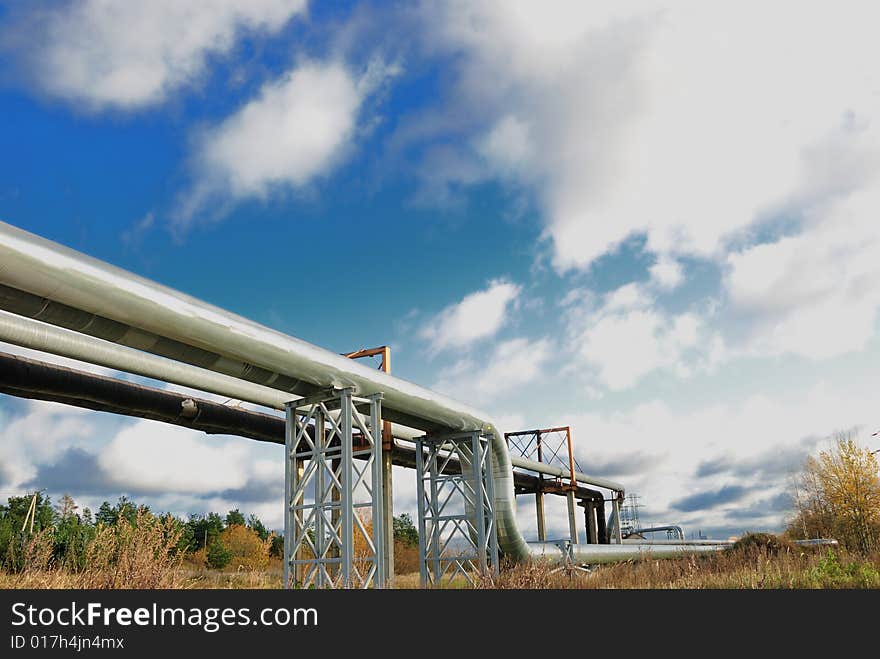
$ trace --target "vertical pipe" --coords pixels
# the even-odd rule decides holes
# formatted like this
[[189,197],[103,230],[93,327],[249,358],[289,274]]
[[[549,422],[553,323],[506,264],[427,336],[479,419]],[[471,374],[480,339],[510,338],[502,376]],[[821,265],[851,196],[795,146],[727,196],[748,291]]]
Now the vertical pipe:
[[[546,541],[545,510],[544,505],[543,476],[538,473],[538,490],[535,496],[537,520],[538,540],[542,542]],[[538,462],[543,462],[543,456],[541,440],[541,430],[536,430],[536,446]]]
[[578,544],[578,533],[576,521],[576,503],[574,490],[569,489],[566,494],[568,513],[569,530],[572,545]]
[[603,499],[601,506],[596,509],[597,534],[599,543],[606,544],[610,542],[608,535],[607,529],[604,500]]
[[344,390],[340,397],[340,420],[342,424],[342,462],[341,469],[342,513],[342,585],[345,589],[352,586],[353,545],[354,541],[353,526],[353,486],[352,471],[353,467],[352,446],[353,437],[352,426],[352,409],[351,390]]
[[386,588],[386,572],[385,553],[387,549],[385,544],[386,538],[385,517],[383,508],[384,498],[382,471],[384,454],[381,428],[381,394],[377,394],[370,397],[371,403],[370,433],[372,434],[372,447],[373,451],[371,467],[372,507],[372,531],[375,554],[375,588]]
[[590,510],[591,502],[587,501],[583,501],[582,505],[584,510],[585,534],[586,544],[593,544],[590,525]]
[[290,589],[290,563],[293,557],[291,553],[292,541],[291,535],[293,527],[291,516],[292,498],[292,482],[291,463],[293,459],[293,440],[295,424],[295,415],[291,402],[285,406],[285,470],[284,503],[285,507],[284,511],[283,578],[283,589]]
[[[542,542],[546,541],[545,513],[544,506],[544,493],[540,488],[535,494],[537,522],[538,540]],[[539,488],[543,487],[542,483],[543,479],[539,477]]]
[[567,444],[569,456],[570,480],[570,486],[573,490],[577,487],[577,483],[575,475],[575,471],[571,433],[570,427],[568,426],[564,429],[566,430]]
[[423,443],[422,439],[417,439],[415,456],[416,460],[416,467],[418,510],[419,542],[419,558],[420,584],[422,588],[427,588],[427,540],[425,524],[425,493],[424,480],[425,472],[424,468]]
[[585,513],[585,523],[587,535],[587,544],[595,544],[599,542],[598,531],[596,506],[593,501],[585,501],[584,509]]

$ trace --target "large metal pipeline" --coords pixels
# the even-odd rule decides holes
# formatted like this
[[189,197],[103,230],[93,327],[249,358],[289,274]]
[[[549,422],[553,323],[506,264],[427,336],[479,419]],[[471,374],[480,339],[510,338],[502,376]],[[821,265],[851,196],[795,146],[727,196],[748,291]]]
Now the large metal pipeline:
[[[188,428],[208,434],[233,435],[258,441],[285,444],[285,417],[205,399],[196,395],[174,392],[104,375],[100,375],[7,353],[0,352],[0,393],[23,398],[56,402],[81,408],[147,419]],[[391,449],[392,464],[413,469],[417,466],[416,447],[410,442],[393,441]],[[541,476],[515,470],[514,479],[518,490],[533,490],[540,486]],[[578,485],[577,497],[595,502],[603,501],[603,493]],[[461,464],[453,457],[445,466],[449,473],[461,473]],[[16,317],[20,321],[33,324],[37,321]],[[129,349],[109,343],[114,348],[124,351]],[[268,390],[275,395],[289,396],[275,390]],[[99,340],[78,335],[90,341]],[[190,369],[197,367],[177,364]],[[367,459],[362,454],[356,459]]]
[[[297,397],[282,391],[148,353],[0,310],[0,340],[17,346],[81,361],[132,374],[138,375],[284,411],[287,402]],[[513,466],[550,476],[568,476],[569,472],[550,465],[521,458],[511,457]],[[623,486],[608,480],[575,472],[578,484],[617,490]],[[396,423],[391,423],[392,435],[397,440],[414,441],[422,432]],[[369,425],[369,420],[364,416],[364,423]]]
[[[306,395],[327,387],[353,387],[358,396],[383,392],[383,414],[388,420],[428,432],[480,430],[490,436],[498,543],[504,554],[517,561],[537,555],[563,561],[567,552],[554,543],[526,543],[516,523],[512,465],[502,431],[486,415],[465,404],[402,379],[372,369],[337,354],[263,326],[239,316],[7,224],[0,222],[0,309],[127,346],[297,395]],[[572,559],[584,563],[617,561],[637,557],[649,551],[656,556],[713,551],[723,546],[681,545],[673,547],[642,545],[576,545]]]

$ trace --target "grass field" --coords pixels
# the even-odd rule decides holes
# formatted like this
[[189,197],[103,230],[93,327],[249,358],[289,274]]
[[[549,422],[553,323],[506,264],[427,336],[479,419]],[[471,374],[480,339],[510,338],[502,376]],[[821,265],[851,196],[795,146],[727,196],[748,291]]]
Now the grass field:
[[[540,562],[503,567],[499,577],[479,579],[477,587],[503,589],[787,589],[880,588],[880,551],[867,556],[852,554],[837,548],[799,548],[771,536],[763,536],[718,554],[659,560],[643,559],[631,562],[593,567],[587,570],[566,569]],[[281,561],[273,560],[267,569],[251,570],[240,567],[223,570],[212,570],[183,561],[180,557],[169,556],[163,560],[156,557],[158,538],[151,542],[135,543],[131,549],[102,561],[98,555],[91,567],[75,572],[59,567],[51,568],[35,555],[21,572],[0,574],[0,588],[223,588],[232,589],[281,588]],[[419,588],[419,576],[416,571],[396,575],[396,588]],[[462,582],[450,585],[455,588],[467,587]]]

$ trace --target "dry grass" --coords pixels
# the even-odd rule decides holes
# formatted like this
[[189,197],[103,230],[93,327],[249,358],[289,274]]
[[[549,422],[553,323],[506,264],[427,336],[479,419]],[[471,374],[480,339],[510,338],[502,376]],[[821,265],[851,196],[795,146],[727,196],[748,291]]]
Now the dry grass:
[[865,558],[844,552],[795,548],[778,550],[749,545],[739,547],[714,555],[655,560],[645,559],[619,564],[598,566],[586,571],[574,569],[560,569],[547,563],[537,562],[509,567],[498,578],[482,580],[480,587],[502,589],[811,589],[842,588],[880,588],[880,553]]
[[[499,577],[479,580],[478,587],[488,589],[762,589],[880,588],[880,552],[867,557],[827,548],[800,548],[772,536],[748,536],[733,548],[718,554],[659,560],[643,559],[631,562],[593,567],[588,571],[561,568],[541,561],[504,567]],[[116,529],[102,528],[89,548],[89,567],[77,573],[51,565],[51,538],[45,533],[35,535],[24,550],[24,571],[14,574],[0,574],[0,588],[179,588],[272,589],[281,587],[282,577],[281,561],[275,559],[264,569],[210,570],[183,559],[173,548],[177,538],[160,519],[132,525],[123,523]],[[394,586],[399,589],[420,588],[417,570],[402,575],[398,569]],[[461,580],[448,586],[461,589],[468,586]]]
[[187,588],[212,589],[280,589],[283,581],[283,572],[280,560],[272,560],[268,568],[261,570],[247,569],[242,567],[232,570],[213,570],[202,567],[197,567],[184,565],[179,571],[181,579],[185,582]]
[[24,565],[21,572],[10,574],[0,574],[0,588],[39,588],[138,589],[181,588],[187,585],[180,568],[183,557],[175,548],[180,536],[180,530],[171,519],[158,519],[139,512],[133,524],[122,518],[113,527],[99,525],[95,537],[87,546],[86,568],[80,571],[70,571],[53,563],[51,529],[35,534],[23,549]]

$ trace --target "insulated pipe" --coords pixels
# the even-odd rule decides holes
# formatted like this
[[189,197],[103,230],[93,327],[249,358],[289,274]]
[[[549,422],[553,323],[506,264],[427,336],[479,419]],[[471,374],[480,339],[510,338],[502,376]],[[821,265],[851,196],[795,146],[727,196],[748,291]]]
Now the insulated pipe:
[[0,310],[0,340],[19,346],[53,354],[109,368],[164,381],[281,410],[285,408],[285,403],[296,397],[281,391],[187,364],[181,364],[169,359],[98,339]]
[[[174,392],[0,352],[0,393],[23,398],[57,402],[81,408],[147,419],[184,427],[210,434],[232,435],[254,440],[284,445],[285,441],[285,423],[282,417],[218,403],[196,396]],[[393,464],[414,469],[416,463],[415,448],[410,445],[402,446],[395,442],[390,453]],[[517,487],[525,489],[539,487],[539,477],[518,471],[513,474]],[[598,491],[579,487],[577,494],[582,499],[602,501],[602,494]],[[454,457],[446,467],[452,473],[460,473],[460,465]]]
[[[516,456],[510,456],[511,465],[545,474],[569,478],[571,474],[570,470]],[[580,483],[591,485],[611,490],[622,494],[624,491],[624,486],[617,482],[602,478],[588,475],[578,472],[574,472],[576,481]]]
[[[470,406],[401,379],[366,367],[339,355],[271,329],[12,226],[0,222],[0,283],[6,287],[0,297],[0,307],[116,342],[300,395],[325,387],[353,387],[358,396],[382,392],[386,419],[427,431],[481,431],[490,436],[498,543],[503,552],[516,561],[538,555],[564,560],[564,550],[552,543],[527,544],[516,525],[512,465],[503,432],[485,415]],[[579,550],[575,559],[584,562],[606,562],[608,547],[595,546]],[[620,546],[613,548],[616,561],[640,555],[644,550],[639,546]],[[677,552],[706,551],[706,547],[674,547]]]
[[661,539],[655,540],[651,539],[631,538],[624,538],[622,542],[626,544],[666,545],[670,545],[679,546],[683,544],[702,546],[710,545],[715,546],[720,545],[729,546],[733,545],[735,541],[729,540],[700,539],[693,539],[689,540],[681,539]]
[[649,527],[635,528],[630,531],[631,535],[646,533],[665,531],[673,531],[676,533],[679,540],[684,540],[684,533],[682,527],[677,525],[664,525],[662,526],[653,526]]
[[[286,401],[299,398],[275,389],[133,349],[0,310],[0,340],[19,346],[188,387],[284,411]],[[552,466],[520,458],[511,458],[514,466],[550,475],[566,475],[570,472]],[[414,429],[392,423],[392,434],[397,439],[412,441],[422,433]],[[578,483],[601,487],[620,486],[596,477],[578,474]]]

